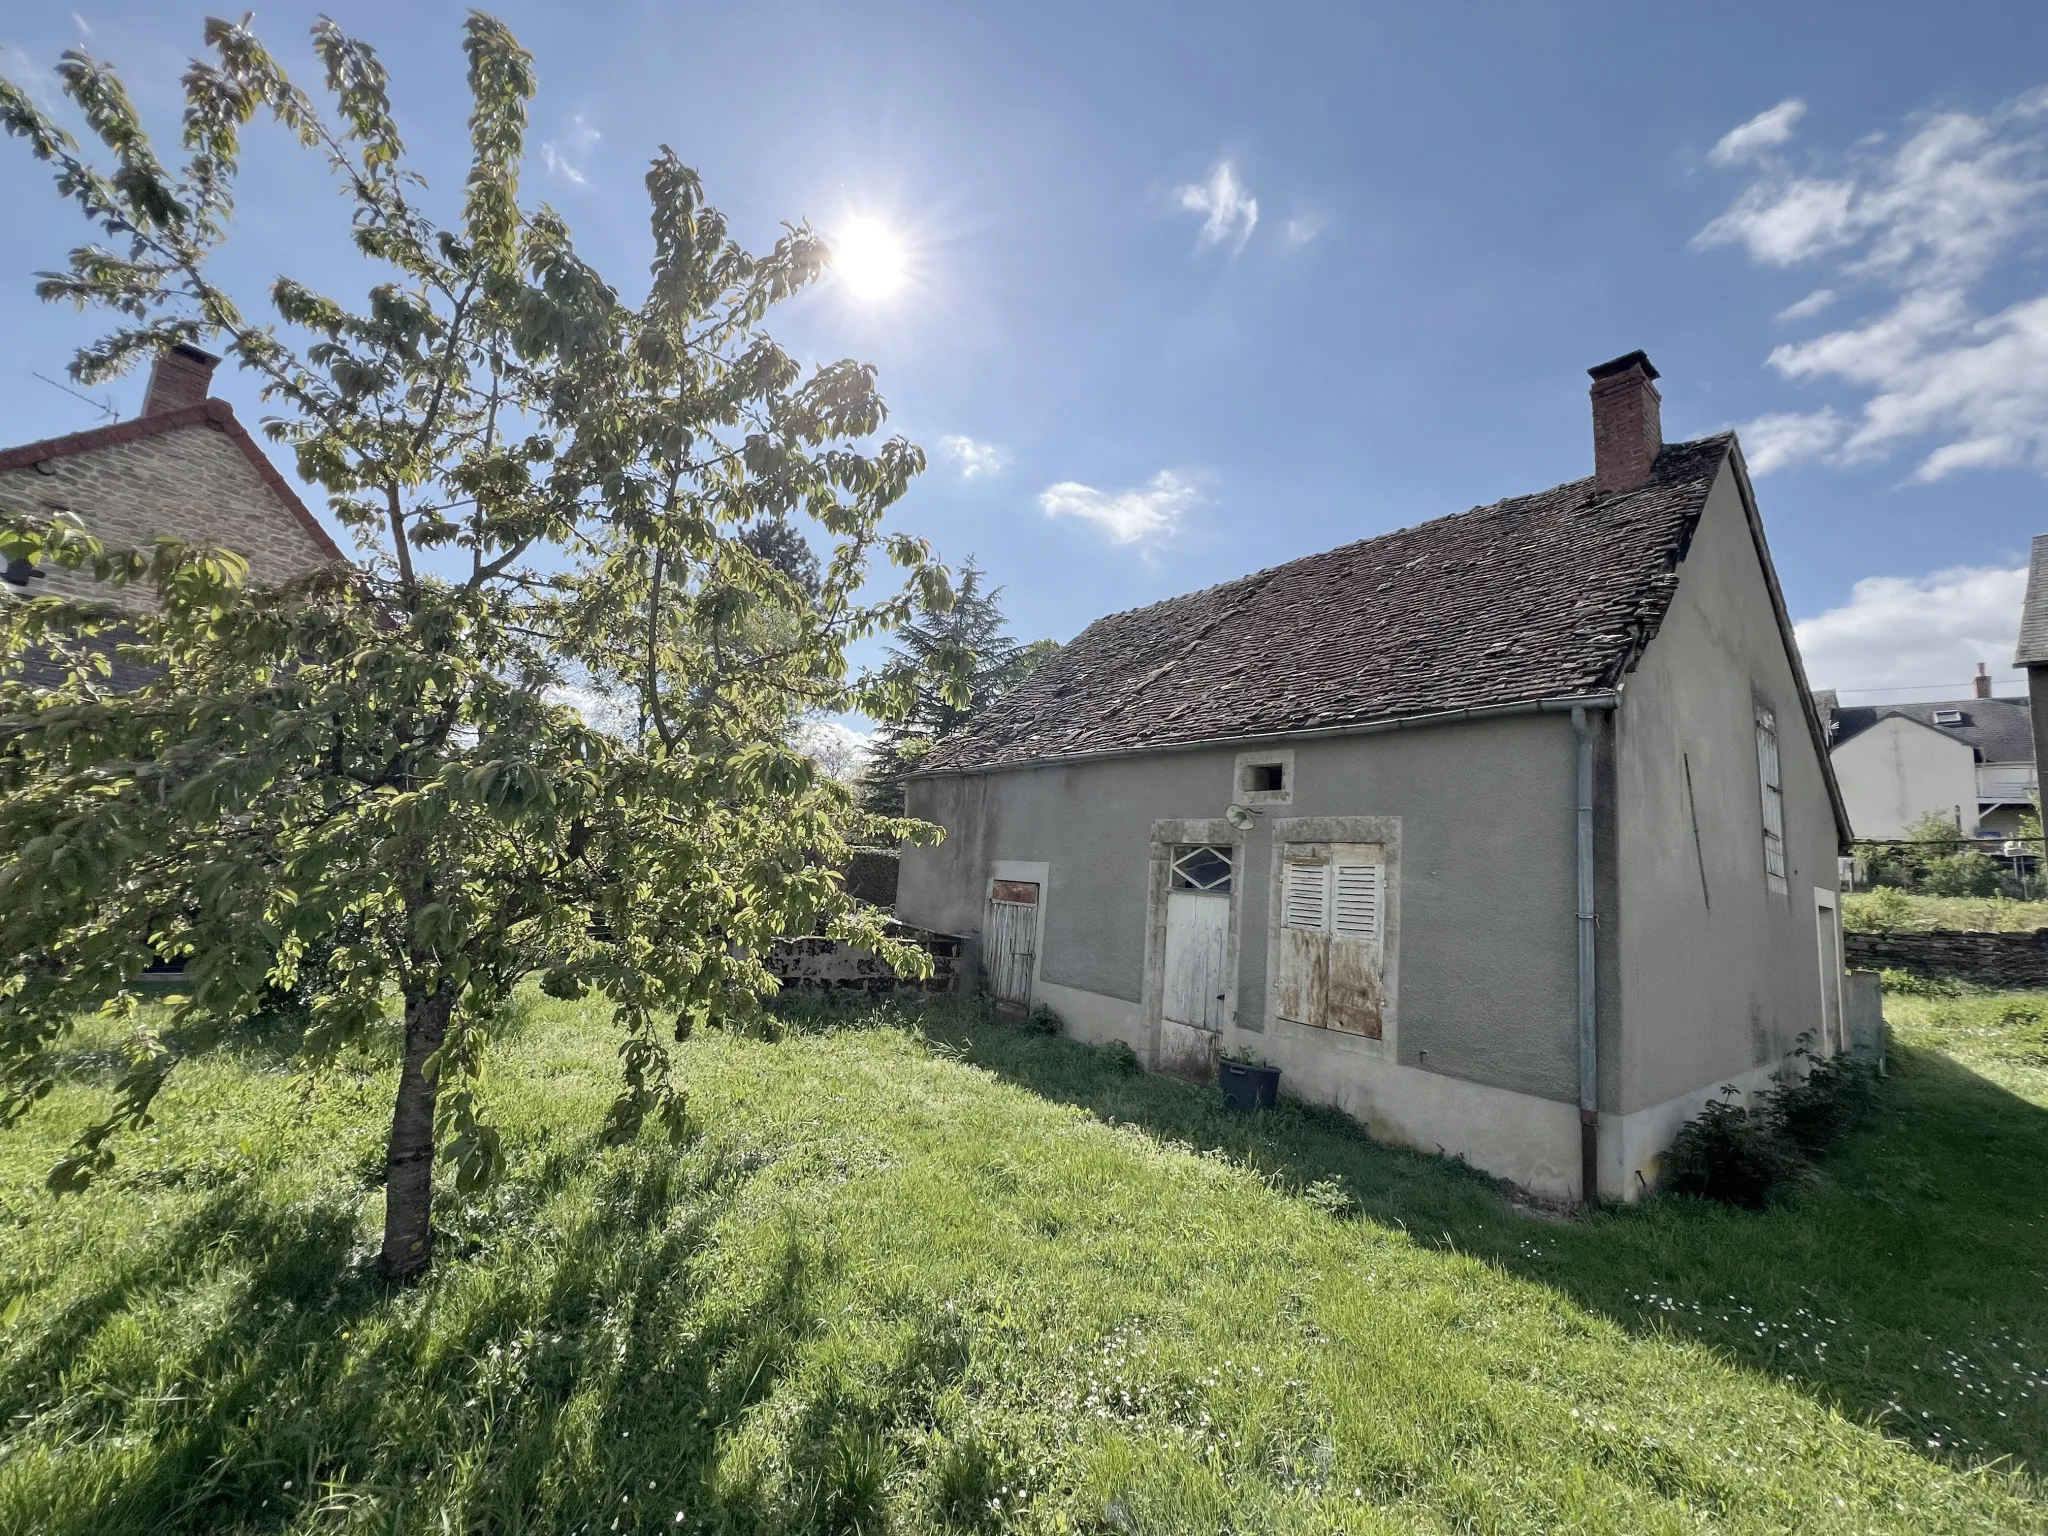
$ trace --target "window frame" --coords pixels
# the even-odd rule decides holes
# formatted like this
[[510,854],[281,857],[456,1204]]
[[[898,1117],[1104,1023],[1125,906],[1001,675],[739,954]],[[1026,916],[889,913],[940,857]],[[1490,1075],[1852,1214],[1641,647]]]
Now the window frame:
[[[1246,806],[1289,806],[1293,804],[1296,784],[1296,754],[1291,747],[1236,753],[1233,766],[1230,792],[1233,802]],[[1252,769],[1277,768],[1281,776],[1281,787],[1277,789],[1256,789],[1250,787]]]
[[1767,887],[1776,894],[1785,895],[1789,889],[1789,869],[1785,845],[1784,802],[1781,745],[1777,727],[1777,711],[1760,700],[1754,706],[1755,745],[1759,778],[1761,850]]
[[[1173,892],[1187,892],[1228,896],[1233,894],[1238,870],[1233,848],[1229,845],[1196,842],[1171,845],[1168,856],[1168,891]],[[1226,867],[1220,878],[1204,884],[1183,868],[1184,864],[1202,854],[1220,858]]]

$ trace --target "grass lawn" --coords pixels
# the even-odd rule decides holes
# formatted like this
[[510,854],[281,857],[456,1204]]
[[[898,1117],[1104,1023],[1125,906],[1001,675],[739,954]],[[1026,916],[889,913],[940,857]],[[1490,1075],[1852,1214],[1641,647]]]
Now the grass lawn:
[[[686,1053],[700,1131],[691,1147],[600,1148],[593,1134],[612,1089],[609,1038],[574,1007],[533,1000],[499,1048],[488,1096],[511,1146],[511,1176],[489,1197],[448,1206],[443,1256],[428,1283],[396,1293],[366,1275],[390,1077],[366,1064],[309,1085],[262,1039],[180,1076],[158,1125],[100,1188],[57,1202],[39,1181],[88,1107],[79,1088],[60,1089],[0,1145],[0,1531],[543,1531],[2048,1531],[2039,1469],[2048,1450],[2048,996],[1905,1000],[1888,1106],[1811,1191],[1761,1216],[1670,1201],[1566,1224],[1517,1211],[1488,1182],[1445,1162],[1378,1149],[1337,1117],[1295,1109],[1231,1118],[1213,1091],[1120,1072],[1112,1055],[992,1022],[967,1005],[877,1008],[761,1042],[708,1035]],[[103,1078],[111,1062],[81,1050],[73,1076]]]
[[1844,925],[1852,931],[1926,931],[1936,929],[1997,932],[2028,932],[2048,927],[2048,901],[2020,901],[1997,897],[1952,897],[1912,894],[1887,887],[1871,891],[1846,893],[1842,900]]

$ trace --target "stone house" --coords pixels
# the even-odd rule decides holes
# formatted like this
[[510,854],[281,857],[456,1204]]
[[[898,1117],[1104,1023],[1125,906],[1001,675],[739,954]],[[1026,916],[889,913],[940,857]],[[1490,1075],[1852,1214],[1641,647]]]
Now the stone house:
[[909,812],[944,827],[943,844],[904,852],[897,913],[904,922],[968,936],[998,997],[1050,1006],[1083,1041],[1125,1041],[1152,1068],[1202,1079],[1225,1052],[1279,1065],[1282,1093],[1340,1107],[1388,1142],[1448,1153],[1546,1196],[1633,1199],[1653,1185],[1670,1138],[1725,1083],[1760,1089],[1807,1034],[1826,1050],[1845,1045],[1837,869],[1850,833],[1736,437],[1663,444],[1655,368],[1638,352],[1593,369],[1593,476],[1370,539],[1093,624],[1028,681],[935,751],[909,786]]
[[[249,561],[251,582],[273,585],[344,555],[223,400],[207,395],[219,359],[192,346],[177,346],[156,359],[139,416],[127,421],[0,451],[0,503],[31,513],[71,512],[111,548],[143,544],[159,533],[231,549]],[[5,571],[5,587],[18,594],[47,588],[92,596],[95,585],[86,573],[32,570],[15,566]]]

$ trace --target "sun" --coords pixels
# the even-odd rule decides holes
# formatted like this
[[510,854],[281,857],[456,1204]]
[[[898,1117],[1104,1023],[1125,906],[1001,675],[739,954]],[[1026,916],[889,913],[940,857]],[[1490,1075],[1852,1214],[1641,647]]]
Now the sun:
[[858,216],[845,221],[832,240],[833,267],[856,298],[871,301],[887,298],[902,286],[907,276],[907,254],[903,242],[887,225],[872,217]]

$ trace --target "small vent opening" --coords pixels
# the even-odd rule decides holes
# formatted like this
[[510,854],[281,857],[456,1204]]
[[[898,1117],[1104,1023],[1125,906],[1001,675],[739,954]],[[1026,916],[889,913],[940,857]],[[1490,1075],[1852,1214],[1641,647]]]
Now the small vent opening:
[[1247,765],[1245,789],[1252,792],[1279,792],[1285,789],[1285,765],[1280,763]]

